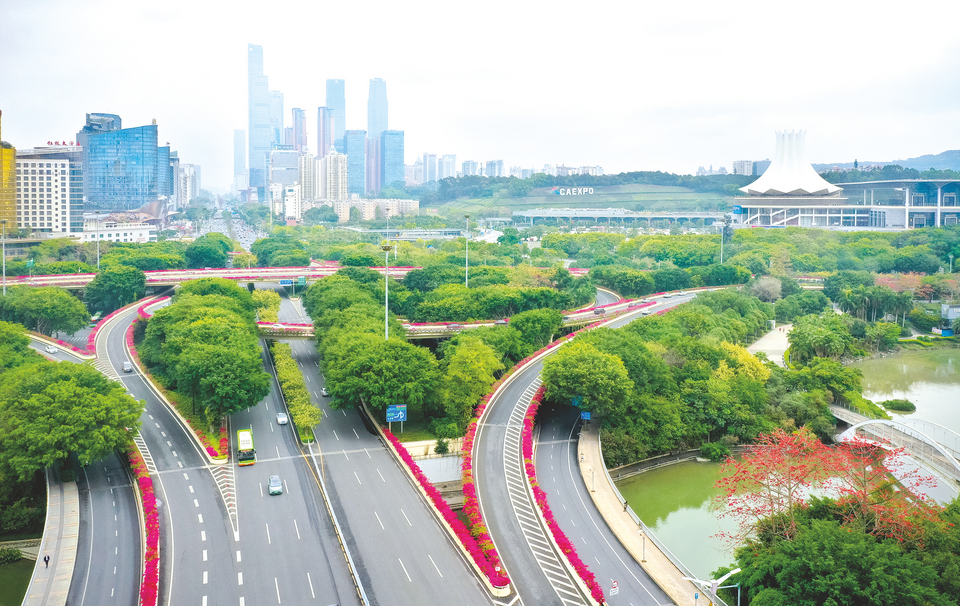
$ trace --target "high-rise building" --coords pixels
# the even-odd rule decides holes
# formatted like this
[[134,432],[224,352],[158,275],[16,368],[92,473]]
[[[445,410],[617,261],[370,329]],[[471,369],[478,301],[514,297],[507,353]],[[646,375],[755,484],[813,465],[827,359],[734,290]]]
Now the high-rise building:
[[501,177],[505,176],[503,160],[492,160],[486,162],[485,176],[490,177]]
[[295,150],[302,153],[308,149],[306,122],[306,114],[301,108],[292,108],[293,127],[293,145]]
[[404,146],[404,131],[392,130],[386,130],[381,133],[379,149],[380,153],[380,188],[384,188],[398,186],[402,187],[405,183]]
[[175,177],[171,170],[170,157],[170,149],[169,144],[158,147],[157,160],[158,190],[158,195],[167,197],[169,199],[173,193],[173,185]]
[[284,135],[285,131],[284,122],[284,95],[281,91],[269,90],[270,112],[271,146],[284,145]]
[[368,126],[367,133],[369,138],[379,140],[381,133],[388,129],[388,107],[386,85],[385,81],[380,78],[375,78],[370,80],[368,101]]
[[733,174],[738,175],[753,175],[753,161],[733,161],[732,166]]
[[303,199],[301,195],[301,188],[299,184],[284,186],[283,193],[283,212],[285,218],[299,221],[302,219]]
[[456,154],[444,154],[438,159],[437,178],[437,182],[448,177],[456,177]]
[[435,154],[431,154],[425,153],[423,156],[423,174],[422,183],[427,183],[431,181],[437,181],[438,165],[438,156]]
[[[55,233],[83,233],[83,151],[81,147],[64,142],[44,147],[15,150],[16,175],[16,223],[4,215],[0,205],[0,217],[8,219],[7,230],[16,227],[34,232]],[[5,170],[10,170],[4,157],[14,150],[0,148],[0,182],[5,181],[2,174]],[[3,198],[3,188],[0,184],[0,199]]]
[[285,149],[289,150],[294,149],[294,131],[293,127],[285,127],[284,132],[284,141],[280,144],[276,145],[275,148]]
[[[2,142],[2,124],[0,124],[0,220],[6,221],[5,228],[7,232],[18,226],[17,220],[18,210],[19,185],[20,175],[16,167],[16,150],[13,146],[7,147]],[[2,119],[2,111],[0,111],[0,119]]]
[[201,184],[201,173],[199,165],[184,163],[179,163],[178,178],[180,185],[179,193],[183,202],[179,207],[185,207],[192,200],[200,196]]
[[317,120],[317,155],[321,158],[325,156],[333,144],[333,136],[331,118],[332,120],[332,113],[328,107],[318,107]]
[[317,197],[317,193],[315,187],[315,166],[316,164],[315,159],[310,153],[302,153],[298,159],[298,181],[300,185],[300,195],[302,200],[311,201]]
[[366,161],[365,157],[366,149],[366,130],[350,130],[344,132],[344,144],[345,152],[348,157],[348,193],[364,196],[366,188]]
[[514,177],[520,178],[522,173],[522,167],[518,166],[511,166],[509,169],[509,176]]
[[263,50],[261,46],[248,44],[248,155],[249,187],[258,188],[258,199],[265,199],[265,188],[268,183],[268,172],[269,156],[273,140],[271,128],[271,101],[268,89],[268,79],[263,73]]
[[345,81],[341,79],[328,79],[326,82],[326,106],[331,112],[333,123],[333,137],[334,145],[338,152],[345,153],[345,144],[344,140],[345,132]]
[[378,193],[382,187],[381,184],[381,165],[380,138],[366,138],[366,146],[365,151],[366,157],[365,161],[366,191],[366,195],[374,195]]
[[475,161],[470,160],[462,162],[462,176],[472,176],[480,174],[480,164]]
[[119,116],[104,114],[88,114],[85,126],[78,132],[77,141],[83,148],[84,194],[86,198],[86,210],[134,210],[156,201],[160,194],[158,172],[158,133],[156,124],[124,129],[120,128]]
[[347,156],[339,153],[334,150],[326,155],[321,162],[321,185],[320,198],[327,200],[348,200],[348,178],[349,172]]
[[299,176],[299,153],[293,150],[272,150],[271,155],[270,184],[280,184],[283,186],[291,185],[298,182]]
[[764,159],[766,160],[752,162],[752,169],[750,174],[753,176],[760,176],[768,169],[772,162],[768,159]]

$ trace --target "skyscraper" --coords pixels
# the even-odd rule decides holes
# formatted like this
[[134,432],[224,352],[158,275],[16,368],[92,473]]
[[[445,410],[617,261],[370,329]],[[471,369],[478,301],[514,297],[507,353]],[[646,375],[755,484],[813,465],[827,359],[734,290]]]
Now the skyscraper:
[[248,44],[248,114],[249,186],[258,188],[258,199],[265,200],[265,187],[267,183],[269,155],[271,144],[270,101],[267,78],[263,73],[263,50],[261,46]]
[[423,178],[422,183],[427,183],[431,181],[437,181],[438,157],[436,154],[425,154],[423,156]]
[[374,195],[378,193],[382,187],[380,182],[381,176],[381,157],[380,146],[381,140],[378,138],[372,138],[368,137],[366,140],[366,146],[365,150],[366,156],[365,160],[366,182],[365,186],[367,195]]
[[119,116],[105,114],[87,114],[87,121],[76,137],[83,148],[84,193],[86,197],[86,210],[134,210],[155,201],[159,195],[158,164],[158,133],[156,123],[140,127],[121,129]]
[[365,171],[366,165],[365,157],[366,149],[366,130],[350,130],[344,132],[344,145],[348,161],[348,193],[363,196],[366,190],[366,175]]
[[331,112],[333,123],[333,142],[338,152],[345,153],[345,144],[344,140],[345,132],[345,81],[341,79],[328,79],[326,82],[326,106]]
[[333,150],[321,160],[321,173],[320,198],[328,200],[344,200],[348,198],[348,157]]
[[323,158],[328,152],[330,147],[333,143],[333,134],[331,130],[331,112],[329,108],[325,107],[318,107],[317,120],[317,156]]
[[370,80],[368,100],[368,124],[367,135],[369,138],[379,140],[381,133],[388,129],[388,107],[386,85],[385,81],[380,78],[375,78]]
[[456,177],[456,154],[443,154],[438,161],[437,180],[438,181],[448,177]]
[[307,141],[306,118],[305,112],[299,108],[292,108],[293,132],[293,145],[295,150],[299,152],[305,151],[308,147]]
[[381,133],[380,140],[380,189],[395,186],[398,182],[401,188],[405,182],[404,147],[404,131],[386,130]]
[[462,163],[462,176],[469,176],[478,175],[480,172],[480,164],[476,161],[469,160]]
[[284,145],[284,96],[281,91],[269,90],[270,106],[271,145]]
[[[17,227],[17,208],[15,194],[17,190],[15,183],[16,169],[16,149],[12,147],[5,147],[0,142],[0,219],[6,220],[6,233]],[[2,118],[2,112],[0,112],[0,118]],[[0,135],[2,135],[2,129],[0,129]]]
[[315,157],[307,153],[302,153],[298,159],[299,176],[298,181],[300,188],[301,199],[305,201],[313,201],[317,196],[317,192],[315,188],[316,182],[315,170],[316,166]]

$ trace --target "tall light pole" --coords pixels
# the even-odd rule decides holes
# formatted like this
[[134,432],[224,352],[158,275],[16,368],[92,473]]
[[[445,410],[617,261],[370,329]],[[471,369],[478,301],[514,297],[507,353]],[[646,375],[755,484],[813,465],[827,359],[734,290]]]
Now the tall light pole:
[[469,213],[464,215],[466,221],[465,244],[465,287],[469,287],[468,279],[469,267],[469,250],[468,246],[469,234]]
[[2,280],[3,278],[2,288],[3,296],[7,295],[6,294],[5,263],[5,227],[8,221],[7,219],[0,219],[0,229],[2,229],[2,232],[0,232],[0,247],[2,247]]
[[385,252],[385,313],[384,328],[385,340],[388,340],[388,316],[389,286],[389,253],[393,246],[387,245],[381,245],[381,249]]
[[952,253],[948,255],[950,262],[950,272],[952,275],[952,264],[954,257],[954,256]]

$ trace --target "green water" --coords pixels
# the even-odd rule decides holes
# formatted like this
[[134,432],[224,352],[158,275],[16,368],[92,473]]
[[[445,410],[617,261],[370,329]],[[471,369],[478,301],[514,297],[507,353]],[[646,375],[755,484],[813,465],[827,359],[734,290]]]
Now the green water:
[[716,536],[719,532],[735,530],[736,525],[731,519],[717,519],[712,500],[720,491],[713,486],[719,478],[720,465],[715,463],[683,462],[647,472],[619,482],[617,486],[634,511],[679,560],[699,578],[704,578],[718,568],[733,562],[731,545],[726,541]]
[[33,560],[22,559],[16,562],[0,566],[0,606],[20,606],[26,593],[35,565]]
[[[731,545],[715,536],[722,531],[732,532],[736,527],[730,519],[718,519],[712,503],[718,492],[713,486],[718,478],[719,464],[690,462],[681,463],[645,473],[617,483],[618,488],[644,523],[654,530],[658,538],[699,578],[704,578],[719,567],[733,562]],[[885,358],[869,360],[852,365],[863,372],[864,396],[875,401],[905,397],[917,406],[917,411],[909,414],[894,413],[895,418],[916,418],[936,423],[960,433],[960,349],[911,352]]]
[[885,358],[868,360],[850,365],[863,371],[864,397],[877,402],[890,399],[904,398],[916,404],[917,410],[908,414],[891,412],[894,419],[915,418],[940,424],[960,434],[960,349],[942,349],[940,350],[910,352]]

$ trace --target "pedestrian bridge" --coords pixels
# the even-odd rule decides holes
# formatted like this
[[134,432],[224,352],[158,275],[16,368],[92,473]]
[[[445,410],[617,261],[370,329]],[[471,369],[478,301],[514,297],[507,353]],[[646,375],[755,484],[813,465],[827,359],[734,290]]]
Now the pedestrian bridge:
[[[857,435],[866,439],[882,441],[896,448],[903,448],[905,453],[942,477],[952,481],[952,491],[956,494],[960,480],[960,434],[938,424],[917,419],[890,420],[880,419],[864,419],[854,424],[837,438],[841,441]],[[831,406],[832,413],[838,407]]]

